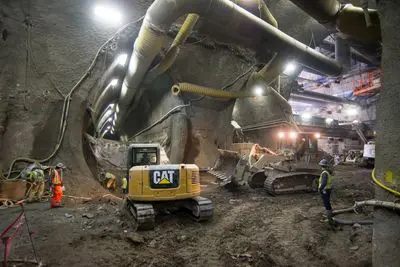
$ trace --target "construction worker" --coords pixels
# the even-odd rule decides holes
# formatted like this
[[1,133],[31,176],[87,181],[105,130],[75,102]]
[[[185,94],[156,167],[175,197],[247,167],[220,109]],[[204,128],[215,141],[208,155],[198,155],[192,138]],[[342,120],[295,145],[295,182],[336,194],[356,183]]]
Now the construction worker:
[[28,177],[27,181],[31,184],[30,185],[27,196],[27,200],[28,202],[35,201],[40,201],[43,195],[44,191],[45,179],[43,170],[38,168],[34,169],[28,173]]
[[322,172],[320,176],[319,181],[318,191],[320,194],[323,201],[324,206],[325,210],[325,214],[328,219],[329,224],[331,225],[335,225],[333,218],[332,208],[330,200],[332,189],[332,183],[333,173],[329,166],[328,160],[324,159],[322,159],[319,163],[322,169]]
[[126,177],[123,177],[121,183],[121,188],[124,195],[128,193],[128,187],[127,189],[128,185],[128,182]]
[[106,178],[106,182],[107,180],[106,185],[107,189],[111,192],[114,192],[116,188],[116,176],[113,174],[109,172],[106,172],[105,176]]
[[51,202],[51,208],[56,208],[61,207],[61,203],[63,195],[64,186],[63,185],[62,175],[62,171],[65,167],[62,163],[58,163],[55,169],[53,169],[51,179],[51,188],[53,196],[52,195]]

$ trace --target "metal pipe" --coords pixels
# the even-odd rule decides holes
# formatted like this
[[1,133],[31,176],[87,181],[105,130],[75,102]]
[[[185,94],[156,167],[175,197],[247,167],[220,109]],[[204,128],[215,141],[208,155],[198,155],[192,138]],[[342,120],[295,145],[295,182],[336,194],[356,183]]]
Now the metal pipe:
[[[360,62],[370,65],[379,65],[380,62],[378,60],[374,59],[369,56],[362,53],[351,47],[350,48],[351,54],[351,58],[352,58]],[[319,44],[319,47],[323,48],[325,50],[333,52],[335,51],[335,43],[324,40],[323,43]]]
[[[155,0],[147,11],[146,15],[138,36],[135,42],[127,73],[124,80],[119,101],[121,112],[125,112],[131,104],[136,107],[140,100],[134,96],[138,93],[140,85],[154,58],[161,50],[166,34],[172,23],[184,14],[195,13],[217,24],[225,26],[228,31],[240,38],[240,44],[250,45],[248,43],[257,44],[259,49],[267,49],[273,52],[284,51],[288,57],[298,62],[327,75],[337,76],[341,73],[342,69],[339,63],[329,58],[280,31],[271,25],[228,0]],[[268,48],[263,45],[268,43]],[[121,118],[122,122],[126,115]]]
[[290,98],[295,101],[304,102],[313,102],[313,101],[321,103],[333,103],[338,104],[345,103],[349,103],[351,102],[347,100],[342,98],[329,95],[315,92],[311,91],[305,91],[301,93],[291,93]]
[[380,41],[381,39],[380,23],[378,14],[376,10],[368,9],[369,16],[372,24],[368,27],[365,21],[365,15],[364,10],[360,7],[354,7],[353,5],[349,4],[342,5],[338,0],[316,0],[312,1],[308,0],[289,0],[301,9],[322,24],[330,28],[334,28],[343,33],[351,36],[360,40],[369,41]]
[[340,11],[341,5],[337,0],[312,0],[314,1],[306,0],[289,0],[297,6],[316,20],[321,24],[329,25],[333,27],[335,26],[336,18]]

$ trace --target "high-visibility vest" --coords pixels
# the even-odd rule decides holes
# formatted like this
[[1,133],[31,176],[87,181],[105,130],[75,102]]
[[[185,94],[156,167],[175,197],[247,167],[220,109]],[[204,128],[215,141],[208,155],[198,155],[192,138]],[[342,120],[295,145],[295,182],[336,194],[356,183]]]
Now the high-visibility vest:
[[114,179],[112,180],[116,179],[115,175],[111,173],[107,172],[105,175],[106,179]]
[[59,172],[55,169],[54,172],[54,174],[52,178],[52,184],[55,185],[61,185],[62,183],[61,176]]
[[44,180],[44,174],[43,170],[37,169],[34,170],[29,173],[29,180],[32,182],[40,182]]
[[319,187],[322,183],[322,178],[324,173],[326,173],[328,175],[327,182],[325,188],[326,189],[331,189],[332,187],[332,180],[333,176],[327,171],[323,171],[320,176],[319,181]]
[[122,177],[122,184],[121,188],[123,189],[127,189],[127,180],[125,176],[123,179]]

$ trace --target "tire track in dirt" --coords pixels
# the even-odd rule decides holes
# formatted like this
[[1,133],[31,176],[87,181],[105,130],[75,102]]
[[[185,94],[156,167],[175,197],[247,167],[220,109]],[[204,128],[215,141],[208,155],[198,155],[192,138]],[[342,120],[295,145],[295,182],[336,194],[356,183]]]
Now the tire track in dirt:
[[196,255],[195,261],[188,260],[188,265],[203,266],[223,266],[225,265],[221,257],[227,252],[223,250],[224,236],[220,233],[224,233],[236,223],[246,210],[252,209],[255,205],[252,203],[246,203],[229,209],[217,209],[216,211],[217,215],[210,224],[200,224],[197,233],[197,240],[190,245],[190,247],[185,247],[179,250],[178,253],[185,258],[189,255]]

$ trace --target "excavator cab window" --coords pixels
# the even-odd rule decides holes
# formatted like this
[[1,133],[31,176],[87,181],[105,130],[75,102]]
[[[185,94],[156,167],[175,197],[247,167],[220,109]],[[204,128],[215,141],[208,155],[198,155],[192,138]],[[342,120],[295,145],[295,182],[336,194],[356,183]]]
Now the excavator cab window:
[[130,169],[130,168],[135,166],[154,165],[159,165],[160,163],[160,148],[156,145],[137,144],[134,144],[130,145],[128,150],[127,167],[128,173]]
[[133,150],[132,157],[133,155],[132,162],[132,166],[149,165],[155,165],[159,163],[158,157],[157,148],[136,148]]

